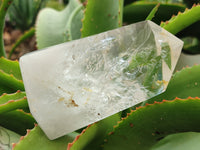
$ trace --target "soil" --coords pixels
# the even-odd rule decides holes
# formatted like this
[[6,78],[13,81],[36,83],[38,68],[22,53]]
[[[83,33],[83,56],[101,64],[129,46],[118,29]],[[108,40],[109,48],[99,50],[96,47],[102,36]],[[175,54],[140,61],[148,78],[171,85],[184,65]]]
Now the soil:
[[[4,44],[7,56],[8,56],[12,48],[12,47],[15,43],[20,37],[21,35],[22,37],[23,33],[21,30],[17,29],[16,29],[8,23],[6,23],[4,30],[3,36],[4,40]],[[34,35],[33,37],[26,40],[19,45],[15,50],[11,57],[11,60],[19,60],[20,57],[26,53],[33,51],[37,49],[36,44],[36,39]]]

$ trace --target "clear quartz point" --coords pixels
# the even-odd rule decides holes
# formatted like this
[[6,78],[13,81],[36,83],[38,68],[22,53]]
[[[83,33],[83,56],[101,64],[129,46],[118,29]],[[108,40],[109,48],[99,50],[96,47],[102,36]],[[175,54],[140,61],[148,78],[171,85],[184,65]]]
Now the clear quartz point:
[[137,23],[96,35],[50,47],[43,50],[27,54],[20,58],[20,64],[29,105],[32,114],[42,129],[50,139],[54,139],[105,118],[118,112],[133,106],[165,91],[179,57],[183,44],[183,42],[159,26],[150,21],[145,21]]

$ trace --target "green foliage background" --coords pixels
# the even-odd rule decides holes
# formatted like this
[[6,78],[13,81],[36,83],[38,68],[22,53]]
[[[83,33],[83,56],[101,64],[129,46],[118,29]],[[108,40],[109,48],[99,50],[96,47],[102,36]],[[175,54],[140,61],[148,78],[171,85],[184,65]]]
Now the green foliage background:
[[[22,3],[17,2],[17,0],[1,0],[0,7],[0,57],[0,75],[0,124],[3,128],[0,140],[0,144],[5,149],[11,149],[12,146],[10,141],[4,139],[13,139],[13,150],[22,150],[26,149],[33,150],[57,149],[62,150],[113,150],[130,150],[161,150],[170,149],[174,150],[199,149],[199,142],[200,122],[199,118],[200,108],[200,81],[199,77],[200,71],[200,66],[198,65],[187,68],[177,68],[178,72],[174,73],[166,91],[159,95],[133,107],[91,125],[80,131],[76,131],[53,141],[49,140],[40,128],[30,113],[22,79],[18,61],[12,61],[6,58],[3,39],[3,33],[5,18],[7,11],[10,5],[9,14],[14,16],[16,25],[19,20],[25,18],[24,24],[18,26],[23,26],[22,30],[28,29],[32,26],[30,34],[26,33],[21,39],[25,39],[36,34],[38,50],[40,49],[65,42],[96,34],[126,25],[147,19],[151,19],[165,29],[183,39],[185,44],[182,52],[193,54],[190,58],[200,60],[198,55],[200,51],[199,43],[200,33],[200,6],[196,4],[200,0],[158,0],[160,1],[152,0],[139,1],[133,0],[89,0],[85,1],[73,0],[69,0],[64,9],[60,11],[50,8],[46,8],[37,13],[40,10],[27,1]],[[14,4],[17,3],[22,8],[33,9],[34,15],[30,17],[27,11],[21,9],[23,13],[24,17],[21,18],[18,11],[14,12]],[[184,63],[178,66],[185,66],[192,61],[189,59],[184,59]],[[36,24],[34,27],[33,19],[37,15]],[[18,40],[19,44],[23,40]]]

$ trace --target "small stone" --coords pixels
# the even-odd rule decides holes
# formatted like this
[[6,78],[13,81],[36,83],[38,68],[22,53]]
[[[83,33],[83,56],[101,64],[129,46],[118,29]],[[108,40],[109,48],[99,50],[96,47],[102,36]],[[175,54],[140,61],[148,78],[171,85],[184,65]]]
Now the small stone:
[[26,91],[29,105],[32,114],[46,134],[50,139],[54,139],[95,122],[103,119],[118,112],[133,106],[150,98],[164,92],[170,79],[178,59],[183,45],[183,42],[162,28],[150,21],[145,21],[130,25],[103,33],[78,40],[65,43],[25,55],[20,60],[20,64]]

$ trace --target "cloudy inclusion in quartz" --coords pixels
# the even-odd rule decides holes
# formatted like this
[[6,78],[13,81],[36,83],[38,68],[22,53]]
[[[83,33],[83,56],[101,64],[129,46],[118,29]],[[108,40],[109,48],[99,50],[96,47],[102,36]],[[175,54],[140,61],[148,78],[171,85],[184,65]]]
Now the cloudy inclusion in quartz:
[[[116,113],[159,94],[165,90],[179,56],[183,44],[180,40],[150,21],[145,21],[117,29],[79,40],[66,43],[40,51],[36,53],[28,54],[21,58],[20,63],[21,67],[29,104],[32,113],[44,131],[50,139],[56,138]],[[35,80],[31,82],[30,77]],[[30,66],[37,66],[30,69]]]

